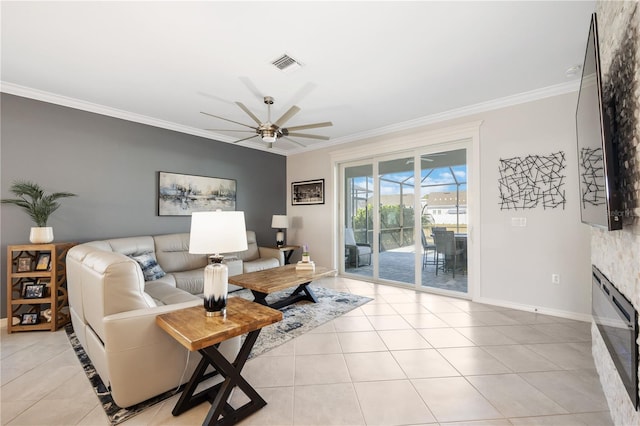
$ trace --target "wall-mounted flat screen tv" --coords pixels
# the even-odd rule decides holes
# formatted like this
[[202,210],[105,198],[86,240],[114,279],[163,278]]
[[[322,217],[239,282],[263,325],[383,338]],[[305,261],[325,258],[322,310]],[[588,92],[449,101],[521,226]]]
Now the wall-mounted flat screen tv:
[[612,126],[615,109],[612,102],[606,106],[603,97],[603,91],[599,52],[596,13],[591,18],[576,113],[576,127],[579,169],[580,205],[582,223],[610,230],[618,230],[622,228],[621,200],[618,188],[618,171],[616,143]]

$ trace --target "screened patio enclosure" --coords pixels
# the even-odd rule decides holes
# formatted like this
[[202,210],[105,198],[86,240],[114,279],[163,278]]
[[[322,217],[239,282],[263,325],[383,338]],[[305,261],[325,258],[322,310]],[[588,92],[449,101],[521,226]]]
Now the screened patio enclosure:
[[[357,245],[371,248],[372,255],[369,262],[361,254],[355,262],[356,252],[354,248],[345,245],[344,256],[344,273],[352,274],[414,286],[431,287],[467,293],[467,263],[466,239],[467,229],[467,176],[466,149],[451,150],[389,159],[385,158],[364,163],[343,165],[344,227],[351,228]],[[450,231],[455,241],[452,249],[436,248],[435,231]]]

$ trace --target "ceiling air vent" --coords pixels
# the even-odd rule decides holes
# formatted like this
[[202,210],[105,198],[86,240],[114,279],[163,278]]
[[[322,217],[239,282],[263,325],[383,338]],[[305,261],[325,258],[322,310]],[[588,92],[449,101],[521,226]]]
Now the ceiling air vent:
[[283,54],[282,56],[275,60],[271,62],[275,67],[284,72],[290,72],[300,68],[302,64],[293,58],[286,54]]

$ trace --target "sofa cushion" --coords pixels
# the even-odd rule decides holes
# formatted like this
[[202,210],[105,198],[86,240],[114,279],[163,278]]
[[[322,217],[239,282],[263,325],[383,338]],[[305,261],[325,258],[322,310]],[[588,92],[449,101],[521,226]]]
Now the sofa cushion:
[[134,255],[139,255],[145,253],[154,253],[155,248],[153,238],[150,236],[138,236],[136,237],[128,237],[105,240],[110,246],[113,251],[129,256]]
[[177,271],[187,271],[200,268],[204,268],[208,262],[208,256],[205,254],[193,254],[189,253],[189,233],[180,233],[178,234],[171,234],[155,236],[152,238],[155,242],[155,255],[158,262],[165,272],[169,273]]
[[247,261],[252,261],[260,258],[260,257],[255,231],[246,231],[248,248],[247,250],[235,253],[235,254],[240,260]]
[[278,259],[272,258],[261,258],[248,262],[244,262],[243,267],[244,273],[259,271],[267,269],[279,267],[280,265]]
[[157,262],[151,253],[144,253],[146,254],[134,255],[129,256],[140,265],[143,275],[145,281],[151,281],[159,279],[167,275]]
[[240,260],[236,258],[230,258],[224,257],[226,258],[222,262],[227,265],[228,269],[228,276],[230,277],[236,275],[240,275],[240,274],[244,273],[243,268],[243,262]]
[[148,282],[145,287],[145,291],[155,302],[158,306],[163,305],[167,305],[185,302],[199,299],[199,297],[174,287],[166,283],[158,281]]
[[172,273],[175,279],[176,286],[177,288],[188,292],[192,294],[203,294],[204,278],[204,273],[202,268],[198,269],[183,271],[179,272],[177,271]]
[[161,282],[171,286],[175,288],[176,286],[176,281],[174,275],[170,273],[169,273],[167,274],[166,274],[162,277],[156,280],[147,282],[145,284],[145,289],[148,282]]

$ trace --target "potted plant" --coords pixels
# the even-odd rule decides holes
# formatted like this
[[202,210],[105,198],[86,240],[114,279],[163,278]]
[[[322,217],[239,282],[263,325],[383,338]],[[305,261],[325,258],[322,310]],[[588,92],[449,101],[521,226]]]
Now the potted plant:
[[25,210],[37,226],[31,228],[30,237],[30,241],[34,244],[41,244],[53,241],[53,232],[52,228],[47,226],[48,219],[51,214],[60,207],[58,199],[68,197],[76,196],[76,194],[65,192],[56,192],[45,196],[44,191],[38,184],[28,181],[15,181],[9,189],[17,198],[0,200],[2,204],[12,204],[20,207]]
[[307,243],[303,245],[302,254],[302,262],[308,263],[309,261],[310,263],[310,256]]

